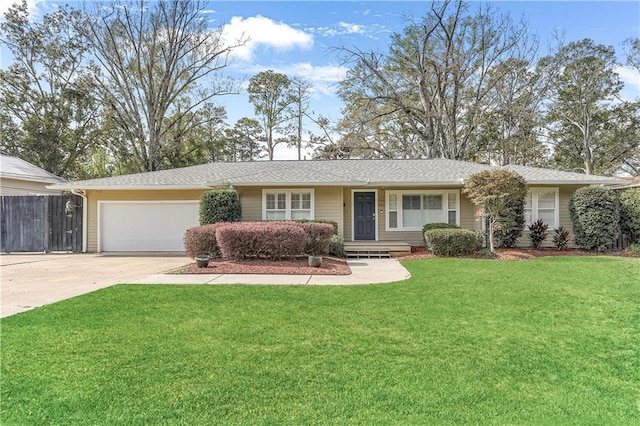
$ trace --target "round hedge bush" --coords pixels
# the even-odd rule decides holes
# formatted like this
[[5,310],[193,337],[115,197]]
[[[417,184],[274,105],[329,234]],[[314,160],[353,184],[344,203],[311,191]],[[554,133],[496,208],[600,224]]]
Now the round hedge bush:
[[200,200],[200,224],[203,225],[224,222],[239,222],[241,219],[241,206],[239,197],[236,191],[232,189],[215,189],[203,193]]
[[471,254],[478,250],[479,244],[478,235],[474,232],[467,229],[444,228],[429,230],[424,233],[425,244],[428,251],[436,255],[447,256],[455,256]]
[[621,231],[629,237],[632,243],[640,243],[640,188],[630,188],[622,192],[619,197],[620,201],[620,223]]

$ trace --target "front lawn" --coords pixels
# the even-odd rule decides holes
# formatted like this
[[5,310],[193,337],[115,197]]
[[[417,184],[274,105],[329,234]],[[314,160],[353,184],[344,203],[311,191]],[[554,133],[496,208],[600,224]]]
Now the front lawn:
[[413,278],[394,284],[344,287],[294,286],[172,286],[120,285],[2,320],[1,410],[0,424],[27,424],[239,424],[575,424],[640,424],[640,259],[597,257],[551,257],[525,261],[499,261],[464,259],[428,259],[403,261]]

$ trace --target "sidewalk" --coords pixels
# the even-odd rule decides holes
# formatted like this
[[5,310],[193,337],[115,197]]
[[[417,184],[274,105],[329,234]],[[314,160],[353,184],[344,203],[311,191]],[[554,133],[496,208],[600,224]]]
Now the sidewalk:
[[348,275],[272,275],[250,274],[154,274],[138,280],[128,281],[128,283],[139,284],[239,284],[264,285],[351,285],[374,284],[401,281],[409,278],[410,274],[400,263],[397,259],[355,259],[347,262],[353,274]]

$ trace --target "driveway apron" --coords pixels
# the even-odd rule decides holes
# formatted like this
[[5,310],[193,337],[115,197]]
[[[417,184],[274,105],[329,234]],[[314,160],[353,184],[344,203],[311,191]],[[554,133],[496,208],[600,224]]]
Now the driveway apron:
[[133,282],[149,275],[159,273],[188,264],[191,260],[184,256],[165,256],[145,255],[123,256],[88,254],[4,254],[0,256],[1,307],[0,316],[5,317],[41,306],[87,293],[119,283]]

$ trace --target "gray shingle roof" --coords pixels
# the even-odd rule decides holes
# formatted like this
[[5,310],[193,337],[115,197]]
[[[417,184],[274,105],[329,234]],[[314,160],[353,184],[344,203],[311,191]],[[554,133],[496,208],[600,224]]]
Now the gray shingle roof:
[[[415,160],[325,160],[303,161],[268,161],[225,163],[212,163],[176,169],[126,175],[67,183],[53,186],[56,189],[174,189],[202,188],[231,185],[236,186],[362,186],[367,185],[388,186],[447,185],[460,185],[471,175],[482,170],[494,169],[498,167],[473,163],[443,159],[419,159]],[[531,184],[611,184],[620,183],[620,179],[608,177],[588,175],[545,169],[511,165],[506,167],[519,173]]]
[[0,176],[4,178],[8,178],[40,182],[49,182],[54,183],[67,181],[47,171],[19,158],[5,155],[0,155]]

